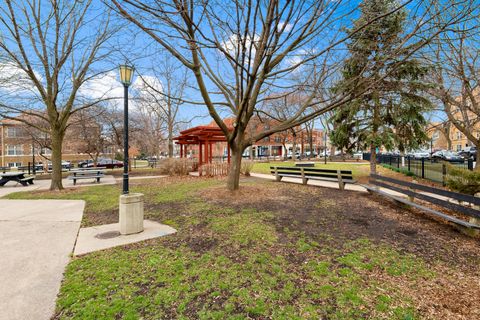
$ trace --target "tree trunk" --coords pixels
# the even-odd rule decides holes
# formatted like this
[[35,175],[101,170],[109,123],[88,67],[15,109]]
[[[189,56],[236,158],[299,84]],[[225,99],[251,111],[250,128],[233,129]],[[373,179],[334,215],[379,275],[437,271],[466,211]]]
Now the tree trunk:
[[173,143],[173,129],[170,125],[169,127],[168,138],[168,157],[171,158],[173,157],[174,144]]
[[243,150],[237,146],[232,146],[231,151],[232,152],[231,156],[231,160],[227,181],[227,189],[231,191],[234,191],[239,189],[239,182],[241,165],[242,157]]
[[63,190],[62,177],[62,149],[63,139],[64,133],[52,132],[51,141],[52,153],[51,157],[52,167],[52,177],[51,181],[50,190]]
[[376,146],[372,144],[371,143],[370,150],[370,174],[376,174]]

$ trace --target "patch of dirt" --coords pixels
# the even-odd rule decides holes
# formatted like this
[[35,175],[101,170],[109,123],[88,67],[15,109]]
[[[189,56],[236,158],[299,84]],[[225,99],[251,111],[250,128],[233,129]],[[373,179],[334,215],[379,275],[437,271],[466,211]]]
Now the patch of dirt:
[[465,236],[450,225],[433,219],[416,209],[406,209],[383,197],[359,192],[345,191],[286,183],[267,182],[269,183],[245,185],[237,192],[233,193],[223,188],[210,188],[199,193],[202,198],[216,204],[239,209],[246,208],[254,208],[259,211],[269,211],[275,215],[275,223],[279,232],[286,229],[304,233],[315,240],[321,242],[327,238],[341,246],[345,241],[360,238],[367,238],[377,243],[388,243],[403,252],[411,253],[431,262],[441,261],[448,265],[467,271],[479,274],[480,250],[480,240]]
[[[405,282],[400,278],[384,279],[401,287],[403,292],[414,298],[417,310],[424,317],[434,319],[480,319],[480,308],[478,302],[480,298],[480,240],[463,235],[452,226],[442,221],[435,220],[418,210],[398,206],[395,202],[380,196],[357,192],[314,187],[286,183],[265,182],[256,184],[244,184],[237,193],[232,193],[222,188],[210,188],[199,193],[202,198],[217,205],[240,209],[253,208],[259,211],[267,211],[274,214],[273,222],[276,226],[280,241],[290,241],[284,230],[302,233],[324,246],[341,249],[346,241],[365,237],[376,244],[387,243],[402,252],[411,254],[425,261],[430,269],[436,273],[435,279],[419,279],[413,282]],[[302,264],[306,257],[296,252],[290,255],[287,248],[281,254],[293,263]],[[380,277],[371,281],[383,281]]]
[[118,221],[118,209],[113,209],[115,210],[107,210],[99,212],[92,213],[88,213],[88,212],[84,215],[84,219],[82,221],[82,227],[87,227],[100,225],[107,224],[117,223]]

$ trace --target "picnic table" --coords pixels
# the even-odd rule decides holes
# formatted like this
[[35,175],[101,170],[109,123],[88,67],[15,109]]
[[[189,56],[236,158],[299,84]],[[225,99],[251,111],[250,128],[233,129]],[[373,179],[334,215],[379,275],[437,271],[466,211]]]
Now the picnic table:
[[75,170],[70,171],[71,175],[67,178],[70,180],[73,180],[73,184],[76,185],[77,180],[86,179],[92,179],[96,180],[97,183],[99,183],[101,178],[104,177],[105,169],[104,167],[97,167],[93,168],[83,168]]
[[23,185],[24,186],[28,186],[28,184],[33,185],[33,183],[34,177],[27,177],[25,176],[25,172],[6,172],[4,173],[0,173],[0,186],[4,186],[7,182],[11,181],[19,183]]

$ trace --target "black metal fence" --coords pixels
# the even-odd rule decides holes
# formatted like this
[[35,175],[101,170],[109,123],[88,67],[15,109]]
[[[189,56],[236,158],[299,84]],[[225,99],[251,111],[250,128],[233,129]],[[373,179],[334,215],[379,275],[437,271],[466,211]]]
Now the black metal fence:
[[[424,158],[418,159],[408,156],[403,157],[398,155],[381,155],[377,155],[377,163],[381,164],[385,164],[390,166],[412,174],[419,177],[444,184],[448,168],[445,161],[439,161],[437,160]],[[464,169],[473,170],[474,166],[474,161],[470,159],[459,162],[453,162],[449,164],[460,167]],[[370,153],[365,153],[362,159],[370,161]]]

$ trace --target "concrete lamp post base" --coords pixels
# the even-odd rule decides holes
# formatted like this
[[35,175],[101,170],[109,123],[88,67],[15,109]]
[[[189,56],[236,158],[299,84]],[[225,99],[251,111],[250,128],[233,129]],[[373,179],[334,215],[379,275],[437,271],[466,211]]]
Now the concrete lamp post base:
[[139,193],[132,193],[130,194],[125,194],[120,196],[119,217],[120,233],[123,235],[133,234],[141,232],[144,230],[143,224],[144,214],[144,195]]

